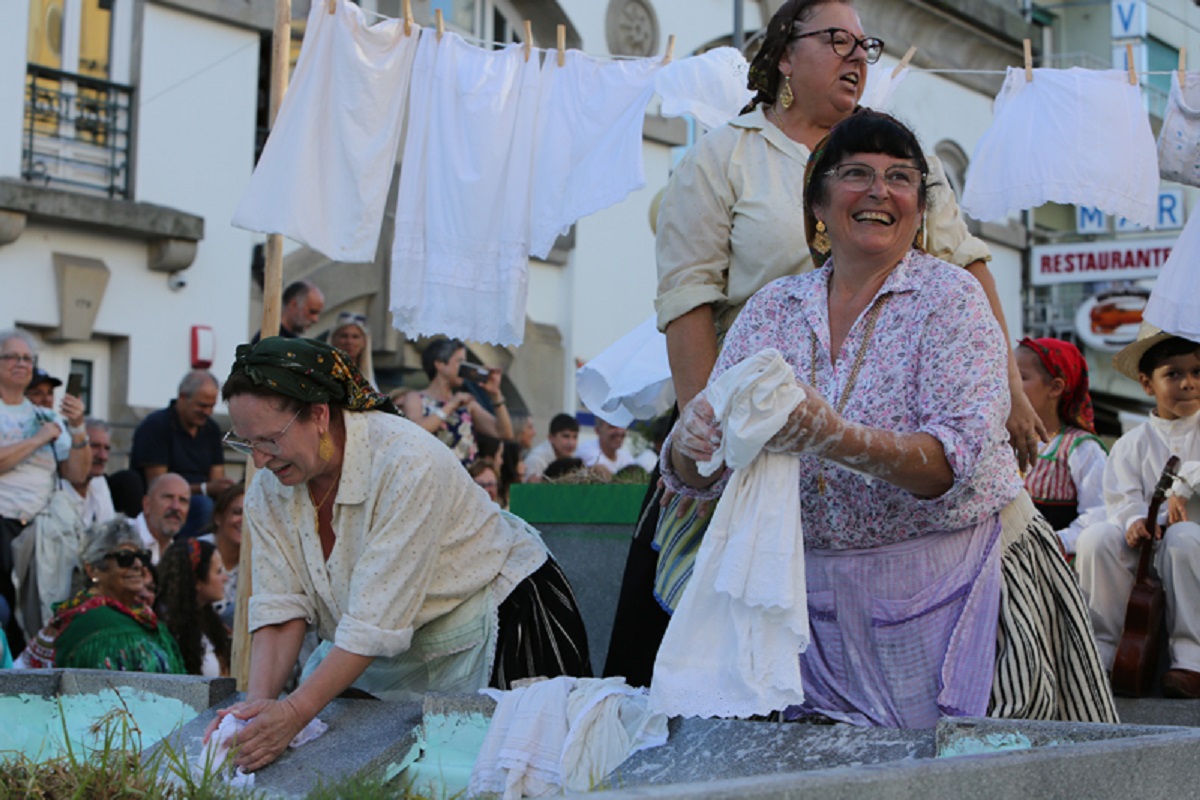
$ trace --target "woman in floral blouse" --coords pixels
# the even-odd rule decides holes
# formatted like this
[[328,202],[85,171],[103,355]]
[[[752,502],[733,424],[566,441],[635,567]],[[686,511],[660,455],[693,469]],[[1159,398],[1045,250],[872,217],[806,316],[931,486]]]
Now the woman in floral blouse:
[[[805,199],[806,222],[817,271],[774,281],[752,297],[727,336],[712,379],[762,349],[776,348],[791,366],[807,397],[766,447],[798,456],[811,644],[800,657],[806,702],[792,714],[816,714],[864,725],[930,727],[940,715],[1006,714],[1011,694],[1020,695],[1022,711],[1028,713],[1028,686],[1011,688],[1004,677],[1024,664],[1012,643],[1041,633],[1011,630],[1009,582],[1002,560],[1010,524],[1002,531],[1001,511],[1021,494],[1021,482],[1005,429],[1008,401],[1005,346],[982,290],[970,275],[921,251],[918,236],[926,206],[927,164],[914,134],[890,116],[863,110],[837,125],[809,161]],[[1066,701],[1058,691],[1039,716],[1110,719],[1112,706],[1074,583],[1063,563],[1044,565],[1044,553],[1057,558],[1052,532],[1031,508],[1022,528],[1046,545],[1025,558],[1055,575],[1054,595],[1066,594],[1068,640],[1083,640],[1058,660],[1077,697]],[[669,488],[701,498],[717,496],[728,476],[701,477],[695,465],[711,456],[722,436],[703,392],[686,408],[667,445],[664,474]]]

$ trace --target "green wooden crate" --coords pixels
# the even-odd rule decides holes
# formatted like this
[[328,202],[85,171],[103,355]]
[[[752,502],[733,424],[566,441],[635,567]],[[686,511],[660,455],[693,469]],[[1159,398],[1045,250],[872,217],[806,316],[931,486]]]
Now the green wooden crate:
[[645,484],[543,484],[514,484],[510,490],[510,511],[532,524],[571,523],[602,524],[635,524],[647,489]]

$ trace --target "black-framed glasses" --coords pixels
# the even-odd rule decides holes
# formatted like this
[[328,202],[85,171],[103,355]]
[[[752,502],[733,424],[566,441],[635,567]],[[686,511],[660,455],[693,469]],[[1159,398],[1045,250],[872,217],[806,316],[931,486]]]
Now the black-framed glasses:
[[24,363],[32,366],[36,366],[38,360],[36,355],[13,353],[1,353],[0,360],[8,362]]
[[861,47],[867,63],[872,64],[876,63],[881,56],[885,45],[882,39],[870,37],[860,39],[847,30],[833,27],[802,33],[793,33],[790,40],[795,40],[803,38],[825,34],[829,35],[829,43],[835,54],[842,58],[846,58],[852,55],[856,48]]
[[[830,169],[825,174],[834,178],[848,188],[857,191],[869,189],[875,182],[878,171],[869,164],[854,162],[846,162]],[[893,165],[882,172],[884,183],[891,191],[909,193],[917,191],[925,176],[919,167],[908,165]]]
[[282,430],[272,438],[266,438],[255,441],[250,441],[234,435],[232,430],[226,433],[222,442],[241,454],[251,456],[256,449],[270,456],[278,456],[282,451],[279,441],[287,432],[300,414],[301,407]]
[[106,554],[103,558],[114,560],[119,567],[127,569],[134,566],[135,561],[139,561],[142,565],[147,567],[151,565],[152,553],[148,550],[145,549],[141,550],[126,550],[118,551]]

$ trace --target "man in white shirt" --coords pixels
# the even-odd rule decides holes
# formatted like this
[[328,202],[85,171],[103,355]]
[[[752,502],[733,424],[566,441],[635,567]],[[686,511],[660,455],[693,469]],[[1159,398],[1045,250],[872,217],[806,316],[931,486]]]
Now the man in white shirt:
[[183,526],[187,516],[191,492],[187,482],[180,474],[166,473],[152,480],[143,501],[143,512],[135,521],[135,526],[141,536],[143,543],[151,552],[153,565],[157,565],[163,552],[172,542]]
[[549,437],[531,450],[524,461],[526,477],[526,482],[537,483],[542,481],[545,469],[557,459],[573,457],[576,450],[578,439],[579,423],[572,415],[561,413],[552,418],[549,429]]
[[73,499],[78,499],[76,507],[85,526],[107,521],[115,516],[113,500],[105,474],[111,449],[111,428],[106,421],[89,417],[85,422],[88,439],[91,445],[92,461],[86,480],[81,483],[73,483]]
[[576,456],[583,460],[585,467],[601,466],[613,475],[626,466],[636,463],[632,454],[624,445],[627,428],[616,426],[597,418],[595,424],[597,439],[581,443],[576,451]]

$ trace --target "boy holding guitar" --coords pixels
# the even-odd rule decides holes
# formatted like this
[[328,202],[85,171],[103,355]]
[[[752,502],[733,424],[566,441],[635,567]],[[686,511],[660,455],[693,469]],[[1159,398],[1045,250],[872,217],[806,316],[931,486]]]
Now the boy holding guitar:
[[[1184,476],[1200,471],[1200,449],[1200,343],[1174,336],[1143,322],[1138,339],[1114,356],[1114,368],[1139,383],[1157,405],[1148,422],[1126,433],[1114,444],[1103,475],[1107,521],[1084,528],[1076,544],[1081,586],[1087,600],[1101,658],[1110,669],[1121,636],[1141,543],[1152,536],[1145,519],[1150,498],[1164,464],[1172,454],[1184,461]],[[1166,519],[1154,528],[1159,542],[1154,562],[1165,588],[1171,669],[1163,676],[1163,694],[1168,697],[1200,698],[1200,515],[1196,503],[1189,509],[1187,499],[1195,488],[1186,481],[1177,481],[1173,495],[1168,498]]]

